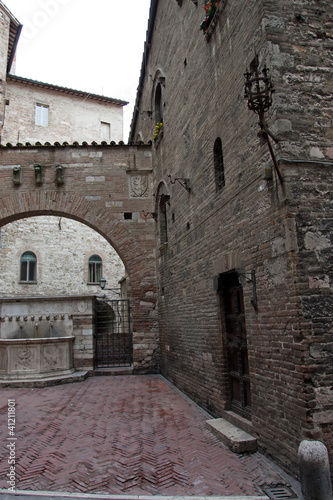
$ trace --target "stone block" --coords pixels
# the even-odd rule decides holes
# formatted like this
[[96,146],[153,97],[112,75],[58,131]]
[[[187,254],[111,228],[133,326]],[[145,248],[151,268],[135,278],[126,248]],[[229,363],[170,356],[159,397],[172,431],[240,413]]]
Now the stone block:
[[226,445],[230,448],[229,449],[235,453],[252,453],[257,451],[257,442],[256,438],[232,424],[222,418],[207,420],[206,423],[207,428],[215,435]]

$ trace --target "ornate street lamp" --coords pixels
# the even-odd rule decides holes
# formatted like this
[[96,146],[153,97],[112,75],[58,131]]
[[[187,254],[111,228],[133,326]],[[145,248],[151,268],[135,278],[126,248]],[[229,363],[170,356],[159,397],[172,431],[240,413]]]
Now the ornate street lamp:
[[248,108],[258,115],[259,119],[259,125],[261,129],[261,135],[267,143],[273,162],[276,171],[281,184],[283,184],[283,179],[278,166],[270,140],[270,136],[277,144],[278,141],[269,130],[266,124],[265,117],[265,112],[268,111],[272,103],[272,95],[274,91],[274,87],[270,77],[268,68],[265,65],[260,75],[259,68],[258,56],[256,56],[250,68],[250,71],[246,70],[245,76],[245,98],[248,102]]

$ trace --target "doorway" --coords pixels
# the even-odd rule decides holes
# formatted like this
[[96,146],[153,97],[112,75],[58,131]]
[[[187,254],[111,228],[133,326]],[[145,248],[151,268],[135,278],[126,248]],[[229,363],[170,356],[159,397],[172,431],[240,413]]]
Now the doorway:
[[248,357],[247,337],[245,317],[243,289],[238,279],[238,273],[234,272],[219,276],[223,277],[222,281],[221,294],[222,315],[225,333],[224,337],[225,341],[227,361],[227,375],[229,380],[230,396],[229,401],[231,410],[247,419],[251,419],[251,398],[250,377]]

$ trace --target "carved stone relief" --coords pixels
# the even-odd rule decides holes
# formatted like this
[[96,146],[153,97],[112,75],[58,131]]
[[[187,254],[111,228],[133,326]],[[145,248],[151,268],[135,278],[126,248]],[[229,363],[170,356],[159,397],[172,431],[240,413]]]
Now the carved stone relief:
[[129,179],[130,185],[130,197],[133,198],[145,198],[149,197],[149,179],[147,174],[139,174],[139,173],[135,175],[131,174]]

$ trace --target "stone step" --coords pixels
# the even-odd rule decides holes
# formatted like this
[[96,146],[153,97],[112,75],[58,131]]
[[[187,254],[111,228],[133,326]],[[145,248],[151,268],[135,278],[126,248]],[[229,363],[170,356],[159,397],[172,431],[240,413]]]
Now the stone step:
[[131,375],[133,372],[133,368],[134,367],[131,366],[127,367],[122,367],[98,368],[94,369],[91,373],[92,376],[106,376],[127,375]]
[[248,433],[237,427],[223,418],[207,420],[206,423],[207,428],[223,442],[232,452],[237,453],[252,453],[257,451],[257,439]]
[[0,388],[40,388],[58,385],[69,383],[77,382],[81,382],[87,379],[89,372],[87,371],[76,371],[71,374],[40,378],[21,380],[23,379],[17,380],[13,379],[13,380],[0,381]]

